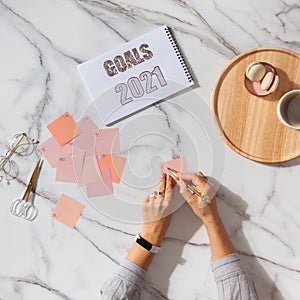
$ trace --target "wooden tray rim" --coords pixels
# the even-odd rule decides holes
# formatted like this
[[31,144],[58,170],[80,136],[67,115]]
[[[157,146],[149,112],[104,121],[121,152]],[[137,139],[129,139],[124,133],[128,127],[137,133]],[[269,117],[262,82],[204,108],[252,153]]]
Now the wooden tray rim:
[[238,55],[227,63],[218,76],[214,84],[212,93],[211,98],[211,107],[214,121],[222,138],[229,147],[237,153],[247,158],[258,162],[269,163],[276,163],[288,161],[294,159],[300,155],[300,148],[299,153],[295,156],[285,159],[279,159],[277,160],[273,158],[264,158],[255,156],[251,154],[245,152],[241,149],[234,145],[226,135],[221,124],[217,114],[216,107],[217,102],[216,95],[222,82],[222,78],[224,78],[227,74],[228,69],[230,69],[234,66],[236,62],[242,59],[250,54],[254,54],[256,52],[270,51],[279,52],[283,52],[289,55],[293,56],[297,59],[300,59],[300,54],[288,49],[279,47],[274,47],[271,46],[267,47],[259,47],[248,50]]

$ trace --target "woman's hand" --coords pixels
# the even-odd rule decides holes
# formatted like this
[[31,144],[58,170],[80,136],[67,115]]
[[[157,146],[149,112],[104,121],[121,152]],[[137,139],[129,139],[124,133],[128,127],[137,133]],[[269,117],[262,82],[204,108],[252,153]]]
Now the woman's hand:
[[[195,213],[205,224],[207,222],[219,216],[218,215],[216,204],[215,193],[214,187],[210,184],[205,176],[200,172],[191,172],[187,173],[183,173],[179,174],[180,180],[176,181],[180,187],[180,194],[184,197]],[[201,197],[197,196],[196,194],[192,194],[189,190],[187,186],[187,181],[191,181],[197,190],[201,192],[202,196],[208,196],[211,201],[207,206],[201,208]]]
[[145,239],[156,246],[160,246],[166,232],[169,226],[171,220],[173,205],[173,180],[171,176],[164,174],[161,176],[157,191],[150,195],[145,198],[143,204],[143,215],[144,223],[140,232],[140,235]]
[[[180,192],[186,200],[191,207],[195,213],[203,222],[207,232],[210,243],[212,255],[212,260],[215,261],[223,257],[235,252],[235,250],[226,231],[221,219],[218,214],[217,210],[214,187],[210,184],[205,176],[200,172],[193,172],[189,173],[184,173],[180,174],[180,180],[176,182],[180,185]],[[198,191],[202,193],[202,197],[200,197],[190,192],[187,187],[187,183],[184,181],[192,181]],[[210,204],[209,204],[204,207],[200,207],[201,199],[204,196],[208,196],[211,200]]]
[[[144,199],[143,206],[143,215],[144,223],[140,232],[141,237],[156,246],[160,246],[171,220],[173,204],[173,198],[172,194],[173,188],[173,179],[165,174],[163,174],[158,185],[158,190]],[[154,254],[150,252],[136,243],[133,244],[127,256],[127,259],[133,262],[141,267],[145,270],[147,270],[153,258]]]

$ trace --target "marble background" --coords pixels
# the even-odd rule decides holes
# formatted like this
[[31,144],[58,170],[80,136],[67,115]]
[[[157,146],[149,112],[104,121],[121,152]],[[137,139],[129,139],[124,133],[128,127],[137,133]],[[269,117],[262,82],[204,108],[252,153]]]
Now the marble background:
[[[0,0],[0,93],[1,97],[0,150],[4,154],[9,138],[17,132],[26,131],[34,138],[44,142],[51,135],[45,126],[63,112],[69,111],[77,121],[85,113],[93,114],[94,110],[77,70],[78,64],[164,24],[171,27],[191,67],[198,86],[158,104],[114,125],[120,128],[122,154],[128,158],[122,181],[116,188],[116,195],[110,198],[112,203],[117,196],[129,200],[134,204],[139,204],[147,193],[154,189],[157,181],[159,161],[184,156],[190,170],[200,169],[220,182],[218,193],[219,210],[228,231],[245,267],[255,280],[260,299],[300,299],[300,248],[299,229],[300,159],[273,165],[257,163],[240,156],[224,145],[214,126],[209,108],[210,95],[218,73],[236,55],[251,48],[274,45],[300,52],[300,38],[299,0],[238,1],[234,0],[200,1],[154,1],[26,0]],[[19,177],[8,185],[1,183],[0,238],[0,300],[37,299],[100,299],[99,288],[126,254],[141,225],[117,217],[113,212],[108,216],[103,215],[86,198],[83,192],[73,184],[55,182],[55,171],[45,162],[40,178],[36,200],[40,215],[32,223],[9,215],[11,200],[21,195],[33,165],[39,154],[37,150],[32,156],[14,158],[20,169]],[[217,290],[210,271],[210,251],[206,234],[202,225],[184,203],[175,212],[160,255],[156,256],[147,274],[147,283],[142,299],[217,299]],[[50,213],[62,192],[87,205],[75,228],[70,229],[50,218]]]

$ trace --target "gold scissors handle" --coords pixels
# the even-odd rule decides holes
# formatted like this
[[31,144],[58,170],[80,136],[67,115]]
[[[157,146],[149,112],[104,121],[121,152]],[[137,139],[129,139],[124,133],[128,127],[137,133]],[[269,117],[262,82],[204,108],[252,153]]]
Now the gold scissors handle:
[[[43,161],[39,159],[32,174],[27,186],[21,199],[15,199],[12,203],[10,209],[11,214],[16,216],[18,217],[22,217],[27,220],[31,221],[35,219],[38,213],[38,210],[33,203],[33,200],[29,197],[35,192],[37,184],[37,181],[39,174]],[[30,203],[29,199],[31,199]]]

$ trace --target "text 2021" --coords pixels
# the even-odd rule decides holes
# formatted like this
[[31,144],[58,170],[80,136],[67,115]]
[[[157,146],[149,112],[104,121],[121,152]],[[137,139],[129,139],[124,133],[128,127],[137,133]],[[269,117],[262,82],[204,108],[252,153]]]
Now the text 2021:
[[[155,91],[160,87],[163,87],[167,85],[167,83],[159,66],[155,66],[152,72],[148,71],[145,71],[140,74],[139,77],[130,77],[127,81],[127,83],[120,83],[115,86],[115,92],[120,94],[120,101],[122,105],[124,105],[134,100],[132,98],[139,98],[143,97],[145,93],[150,94]],[[159,82],[159,86],[153,82]]]

